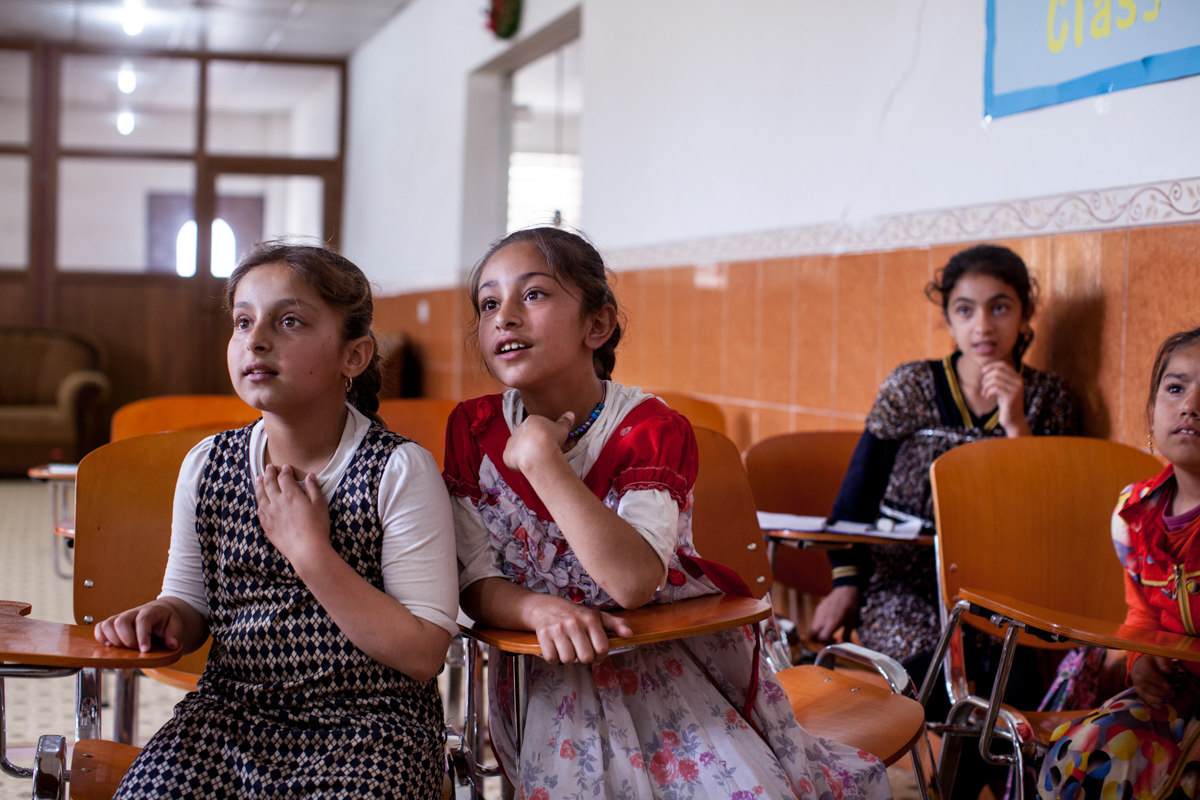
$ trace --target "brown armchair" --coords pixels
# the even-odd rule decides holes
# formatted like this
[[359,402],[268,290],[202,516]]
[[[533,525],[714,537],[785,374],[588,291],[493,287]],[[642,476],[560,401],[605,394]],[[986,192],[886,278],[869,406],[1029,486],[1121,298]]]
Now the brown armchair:
[[109,394],[110,382],[102,372],[102,356],[97,346],[82,335],[46,328],[0,328],[0,474],[23,474],[28,467],[52,461],[75,461],[82,456],[81,447],[87,443],[89,429],[96,426],[95,409]]

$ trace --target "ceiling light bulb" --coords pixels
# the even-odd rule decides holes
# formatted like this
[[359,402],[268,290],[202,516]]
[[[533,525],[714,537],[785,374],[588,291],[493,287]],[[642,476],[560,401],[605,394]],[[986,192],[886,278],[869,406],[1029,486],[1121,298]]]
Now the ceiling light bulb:
[[142,32],[144,25],[144,2],[141,0],[125,0],[125,4],[123,16],[123,29],[129,36],[134,36]]
[[127,136],[133,132],[135,125],[135,119],[132,112],[125,111],[119,113],[117,119],[117,128],[120,134]]
[[126,64],[121,67],[117,77],[117,84],[120,91],[125,94],[130,94],[135,90],[137,83],[136,73],[131,65]]

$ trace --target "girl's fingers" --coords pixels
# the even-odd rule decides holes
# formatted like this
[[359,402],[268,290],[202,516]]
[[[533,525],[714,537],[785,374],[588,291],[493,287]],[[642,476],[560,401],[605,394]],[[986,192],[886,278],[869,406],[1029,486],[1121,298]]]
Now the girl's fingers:
[[[592,626],[588,625],[573,631],[570,644],[574,652],[574,657],[571,661],[578,661],[582,663],[590,663],[596,658],[597,648],[593,645],[592,633]],[[607,653],[607,640],[605,636],[602,650]]]
[[114,643],[126,648],[135,649],[137,646],[137,635],[136,628],[130,614],[127,612],[112,618],[112,631],[116,639]]
[[628,623],[624,618],[610,614],[605,612],[601,612],[601,620],[605,630],[615,633],[622,638],[629,638],[634,635],[632,630]]
[[542,631],[536,632],[543,659],[550,663],[559,663],[558,655],[558,651],[555,645],[554,639],[548,632]]
[[307,496],[310,501],[315,504],[324,499],[316,475],[309,473],[304,480],[304,489]]

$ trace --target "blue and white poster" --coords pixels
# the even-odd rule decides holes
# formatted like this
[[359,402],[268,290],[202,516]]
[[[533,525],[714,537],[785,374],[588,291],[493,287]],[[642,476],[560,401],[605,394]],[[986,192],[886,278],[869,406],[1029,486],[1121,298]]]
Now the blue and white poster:
[[984,87],[986,116],[999,117],[1035,108],[1200,73],[1200,0],[987,0],[987,38]]

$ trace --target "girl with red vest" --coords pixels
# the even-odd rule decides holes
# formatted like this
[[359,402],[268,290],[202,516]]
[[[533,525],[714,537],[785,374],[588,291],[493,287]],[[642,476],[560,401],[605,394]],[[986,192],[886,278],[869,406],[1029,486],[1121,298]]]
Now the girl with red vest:
[[632,635],[619,611],[719,592],[706,574],[722,574],[698,558],[691,542],[692,490],[697,474],[697,445],[688,421],[652,396],[610,380],[621,331],[617,306],[601,256],[584,238],[552,227],[518,231],[494,245],[473,272],[469,283],[482,355],[489,370],[509,391],[464,402],[451,414],[447,434],[445,481],[453,498],[462,609],[489,627],[535,631],[543,653],[527,674],[528,715],[520,753],[512,725],[512,675],[501,657],[489,659],[492,745],[518,797],[541,800],[553,797],[886,798],[891,793],[882,764],[871,754],[810,736],[798,725],[786,696],[765,665],[757,662],[751,628],[731,630],[609,654],[607,634]]
[[[1151,432],[1148,442],[1152,450],[1156,446],[1171,464],[1157,477],[1128,486],[1119,497],[1112,528],[1113,543],[1124,568],[1128,626],[1195,636],[1200,628],[1200,444],[1200,330],[1172,334],[1161,346],[1154,365],[1147,409]],[[1038,791],[1042,798],[1194,798],[1200,785],[1200,721],[1197,716],[1199,666],[1193,663],[1130,653],[1128,675],[1132,688],[1114,697],[1092,715],[1063,725],[1055,733],[1038,781]]]

